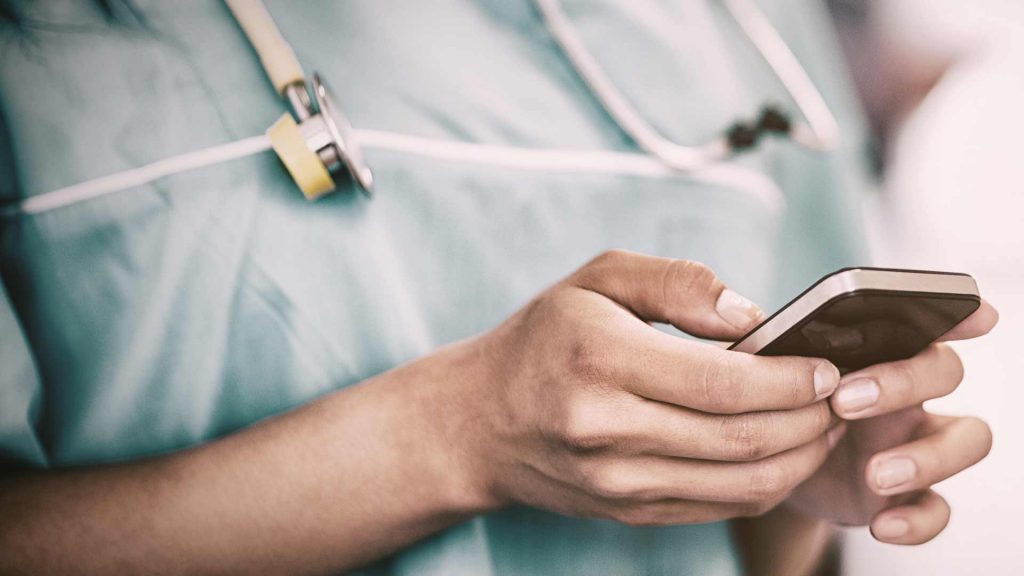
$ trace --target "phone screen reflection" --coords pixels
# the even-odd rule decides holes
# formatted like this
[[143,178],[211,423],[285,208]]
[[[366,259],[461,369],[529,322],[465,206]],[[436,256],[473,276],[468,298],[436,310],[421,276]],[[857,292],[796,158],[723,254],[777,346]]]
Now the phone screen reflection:
[[764,349],[758,354],[771,356],[792,355],[826,358],[832,362],[844,373],[875,364],[908,358],[918,353],[974,311],[979,305],[978,300],[928,294],[877,292],[866,292],[848,294],[832,300]]

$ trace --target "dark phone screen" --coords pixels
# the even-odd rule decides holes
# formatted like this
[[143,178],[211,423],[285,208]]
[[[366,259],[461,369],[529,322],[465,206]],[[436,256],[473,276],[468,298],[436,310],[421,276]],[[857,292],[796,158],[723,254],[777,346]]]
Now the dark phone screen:
[[844,374],[870,365],[908,358],[918,353],[976,310],[980,305],[980,300],[970,296],[955,296],[940,294],[865,290],[839,296],[830,301],[760,351],[758,355],[775,356],[799,356],[825,358],[835,364]]

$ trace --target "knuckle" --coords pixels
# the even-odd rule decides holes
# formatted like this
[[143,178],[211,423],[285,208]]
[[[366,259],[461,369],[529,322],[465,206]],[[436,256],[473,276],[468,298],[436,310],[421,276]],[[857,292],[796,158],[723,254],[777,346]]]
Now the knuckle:
[[578,291],[559,286],[546,291],[536,300],[536,304],[533,308],[536,315],[543,315],[543,318],[562,324],[569,322],[576,317],[580,308]]
[[741,411],[738,407],[742,405],[745,388],[742,381],[739,377],[738,362],[733,354],[729,354],[717,360],[705,364],[701,376],[701,396],[706,409],[714,413],[727,414],[734,414]]
[[633,474],[619,466],[609,465],[598,465],[591,468],[586,474],[587,489],[593,494],[600,498],[607,500],[630,500],[636,497],[640,492],[638,484]]
[[586,384],[605,384],[610,377],[607,356],[596,339],[584,337],[578,337],[573,339],[569,346],[568,355],[568,364],[571,376],[575,381]]
[[829,400],[825,399],[817,402],[812,408],[814,415],[813,414],[812,436],[817,437],[829,430],[833,423],[833,414]]
[[917,389],[922,383],[917,375],[917,365],[912,359],[893,363],[890,367],[887,374],[882,373],[882,380],[890,380],[890,389],[894,388],[899,391],[905,396],[904,400],[909,401],[914,399],[918,394]]
[[630,258],[633,255],[628,251],[617,249],[613,249],[602,252],[585,265],[582,270],[594,273],[598,273],[603,270],[619,266]]
[[526,305],[521,312],[521,327],[528,331],[534,329],[538,326],[552,325],[557,326],[571,326],[574,322],[575,310],[578,306],[575,301],[575,296],[571,291],[559,286],[555,286],[544,291]]
[[698,294],[708,291],[715,285],[717,277],[710,267],[700,262],[682,259],[670,261],[666,274],[666,281],[670,283],[673,288],[687,294]]
[[620,250],[609,250],[599,254],[581,267],[566,280],[570,284],[593,289],[606,283],[611,272],[620,267],[631,257],[630,253]]
[[[817,395],[815,380],[820,365],[819,361],[807,361],[802,359],[796,363],[786,365],[783,374],[787,382],[797,383],[789,387],[792,405],[799,405],[815,399]],[[834,384],[837,388],[840,377],[837,368],[833,366],[828,368],[835,376]],[[829,366],[830,362],[824,362],[825,367]]]
[[669,260],[663,271],[661,291],[664,309],[669,312],[670,317],[682,312],[673,302],[673,295],[683,295],[692,306],[693,303],[706,306],[714,304],[708,302],[717,283],[717,277],[710,268],[698,261],[678,260]]
[[773,461],[765,461],[754,464],[749,480],[750,499],[755,502],[773,502],[785,497],[793,487],[789,479],[790,475],[786,467],[779,462]]
[[731,459],[739,461],[747,461],[758,460],[770,454],[770,447],[766,437],[766,430],[769,426],[767,420],[764,415],[733,415],[723,418],[721,425],[721,435],[725,444],[727,454]]
[[954,391],[961,383],[965,375],[965,370],[962,360],[957,352],[951,347],[947,345],[941,345],[943,352],[947,357],[948,369],[948,375],[944,392],[948,394]]
[[633,527],[656,526],[660,524],[657,514],[648,507],[624,507],[614,513],[613,517],[615,521]]
[[614,441],[598,411],[591,404],[584,402],[576,402],[571,404],[563,421],[561,439],[564,444],[572,453],[585,453],[594,452],[606,449],[612,446]]
[[609,249],[599,254],[594,260],[594,262],[605,263],[617,263],[629,258],[631,253],[625,250],[619,249]]
[[774,370],[772,381],[789,406],[799,406],[815,398],[814,378],[819,362],[795,357],[791,358],[780,358],[773,368],[768,368]]
[[741,504],[739,515],[745,517],[760,517],[772,510],[777,504],[773,501],[760,501],[758,502],[754,502]]

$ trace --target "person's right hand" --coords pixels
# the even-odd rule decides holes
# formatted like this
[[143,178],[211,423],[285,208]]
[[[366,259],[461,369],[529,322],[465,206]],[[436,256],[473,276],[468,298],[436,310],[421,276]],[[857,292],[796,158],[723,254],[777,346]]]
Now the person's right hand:
[[794,488],[818,469],[845,429],[831,414],[827,398],[838,385],[839,371],[825,360],[791,357],[763,357],[728,351],[716,346],[669,335],[647,324],[662,321],[700,338],[737,339],[762,318],[755,305],[731,291],[703,264],[609,251],[543,293],[498,328],[475,341],[487,377],[473,384],[473,416],[459,436],[473,438],[473,449],[491,495],[499,505],[518,503],[576,516],[613,519],[633,525],[698,523],[763,513],[785,499]]

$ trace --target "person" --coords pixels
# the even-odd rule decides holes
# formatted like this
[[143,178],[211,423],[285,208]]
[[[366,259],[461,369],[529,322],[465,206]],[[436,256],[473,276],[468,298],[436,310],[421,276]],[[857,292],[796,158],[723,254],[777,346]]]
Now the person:
[[[955,390],[963,368],[948,344],[935,344],[917,357],[843,376],[823,359],[751,357],[693,339],[735,340],[763,316],[749,298],[773,306],[837,266],[863,263],[857,205],[866,180],[862,125],[819,2],[760,2],[838,116],[844,140],[836,152],[818,153],[778,140],[728,162],[690,173],[659,169],[607,116],[558,50],[528,1],[428,1],[268,6],[305,65],[328,77],[361,137],[376,183],[372,201],[346,189],[313,204],[302,199],[285,169],[270,154],[254,154],[158,179],[89,201],[2,219],[0,261],[3,280],[0,409],[0,573],[293,573],[347,571],[369,574],[811,574],[838,519],[863,518],[880,541],[913,545],[933,538],[948,522],[949,506],[929,487],[984,458],[992,438],[982,420],[929,415],[920,403]],[[4,122],[2,196],[6,203],[261,133],[283,110],[243,35],[220,2],[179,3],[5,3],[0,94]],[[565,10],[598,60],[647,120],[675,142],[704,142],[766,101],[789,102],[783,89],[716,1],[689,0],[666,4],[565,2]],[[987,303],[947,338],[979,337],[997,321]]]

